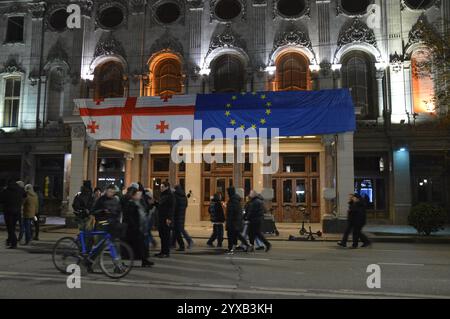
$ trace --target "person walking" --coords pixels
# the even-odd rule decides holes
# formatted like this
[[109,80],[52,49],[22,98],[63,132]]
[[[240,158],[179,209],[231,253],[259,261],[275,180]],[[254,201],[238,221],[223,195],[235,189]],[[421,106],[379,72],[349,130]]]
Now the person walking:
[[249,200],[247,208],[248,229],[249,240],[251,245],[251,248],[254,249],[255,240],[256,238],[260,239],[263,243],[265,247],[265,251],[267,252],[271,249],[271,245],[265,237],[262,231],[262,224],[264,217],[265,210],[262,196],[255,191],[256,190],[251,190],[249,194]]
[[[18,242],[21,242],[23,238],[24,234],[23,219],[23,207],[22,207],[18,222],[19,224],[19,229]],[[20,188],[22,191],[25,200],[26,195],[25,188],[24,190],[25,184],[24,182],[19,180],[16,183]]]
[[165,258],[170,257],[170,230],[173,225],[175,205],[175,199],[173,194],[170,188],[170,183],[166,181],[161,184],[160,188],[161,192],[158,207],[158,229],[161,240],[161,252],[154,255],[160,258]]
[[145,241],[145,235],[148,226],[147,217],[148,213],[143,205],[142,196],[142,192],[133,187],[129,187],[125,196],[123,211],[123,222],[127,225],[127,229],[125,241],[132,247],[134,259],[141,259],[141,267],[150,267],[155,264],[149,260],[149,251]]
[[366,201],[358,193],[353,196],[352,206],[351,204],[350,209],[354,217],[353,239],[353,243],[352,248],[358,248],[358,243],[360,239],[363,243],[361,247],[367,247],[371,245],[371,243],[367,236],[362,232],[362,228],[366,225]]
[[23,221],[22,225],[23,229],[23,232],[25,236],[25,245],[28,245],[31,240],[32,236],[31,227],[32,222],[36,216],[38,211],[39,203],[38,197],[36,193],[35,193],[31,184],[27,184],[25,187],[26,196],[23,203]]
[[347,226],[342,238],[342,240],[337,243],[340,246],[345,248],[347,245],[348,238],[351,232],[353,239],[353,243],[352,248],[358,248],[358,242],[360,237],[364,243],[363,246],[365,247],[371,244],[368,239],[361,231],[365,223],[366,218],[365,207],[364,203],[359,194],[350,194],[348,204],[349,206],[347,220]]
[[208,238],[207,245],[210,247],[214,247],[213,242],[217,239],[217,247],[222,247],[223,238],[224,234],[224,229],[223,225],[225,221],[225,217],[220,195],[219,193],[215,193],[211,200],[209,209],[210,219],[213,225],[213,232],[209,239]]
[[192,239],[185,229],[185,221],[186,211],[188,204],[188,199],[181,185],[176,185],[174,193],[175,200],[174,223],[174,227],[173,232],[174,238],[178,244],[179,248],[178,247],[177,251],[184,251],[185,249],[183,238],[184,237],[188,244],[188,248],[191,248],[193,245],[193,241]]
[[146,188],[145,190],[144,188],[143,198],[144,200],[148,206],[148,210],[149,214],[148,219],[148,231],[145,235],[146,244],[149,248],[150,244],[154,248],[158,245],[152,234],[152,230],[155,222],[157,209],[156,208],[157,204],[153,196],[153,192],[150,188]]
[[249,246],[247,241],[241,234],[243,226],[243,218],[241,202],[241,198],[236,192],[235,188],[232,186],[227,189],[227,191],[229,198],[226,209],[227,214],[226,219],[226,227],[228,239],[228,249],[227,253],[233,254],[237,245],[238,238],[245,246],[245,251],[247,251]]
[[7,186],[0,194],[0,202],[3,206],[5,218],[7,225],[8,236],[7,243],[9,249],[13,249],[17,248],[17,244],[18,240],[15,229],[20,217],[22,211],[22,207],[23,201],[26,195],[24,190],[13,180],[10,180],[7,185]]
[[36,194],[38,198],[38,208],[36,216],[33,220],[33,225],[34,231],[33,240],[39,241],[40,221],[40,217],[43,212],[44,198],[42,191],[41,191],[39,186],[35,185],[34,187],[34,191]]

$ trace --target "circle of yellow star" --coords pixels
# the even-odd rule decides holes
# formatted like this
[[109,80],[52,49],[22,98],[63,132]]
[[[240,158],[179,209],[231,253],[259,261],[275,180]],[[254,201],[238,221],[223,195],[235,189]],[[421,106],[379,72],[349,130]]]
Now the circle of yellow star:
[[266,99],[266,95],[264,93],[262,96],[261,94],[261,99]]
[[236,122],[233,118],[230,122],[231,125],[235,125],[236,123]]
[[236,100],[237,98],[237,96],[232,96],[232,100]]
[[267,102],[266,105],[267,106],[269,107],[273,105],[272,104],[271,102]]
[[266,123],[266,119],[265,118],[261,118],[260,121],[261,124],[265,124]]
[[252,129],[256,129],[256,125],[254,124],[252,124],[251,127]]
[[228,108],[230,108],[232,106],[231,103],[227,103],[226,106]]
[[266,112],[264,112],[268,115],[272,114],[271,113],[271,110],[270,109],[266,109]]
[[243,123],[240,127],[240,128],[245,129],[245,125]]
[[231,112],[230,111],[226,111],[225,114],[227,117],[230,116]]

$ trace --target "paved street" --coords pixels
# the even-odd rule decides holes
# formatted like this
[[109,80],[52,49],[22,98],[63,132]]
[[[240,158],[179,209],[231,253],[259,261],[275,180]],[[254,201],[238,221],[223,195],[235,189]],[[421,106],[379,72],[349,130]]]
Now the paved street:
[[[195,248],[185,253],[174,253],[170,259],[154,259],[157,263],[153,268],[147,269],[136,268],[124,279],[117,281],[106,278],[98,269],[96,273],[83,276],[81,289],[67,289],[66,284],[66,277],[54,270],[50,254],[53,241],[65,235],[60,233],[44,233],[42,241],[14,250],[4,249],[5,231],[0,231],[0,239],[3,245],[0,249],[0,298],[226,298],[371,298],[450,298],[450,245],[391,243],[376,243],[372,248],[355,250],[341,249],[332,242],[300,242],[274,241],[274,248],[271,252],[239,253],[233,256],[224,255],[221,250],[208,248],[198,240]],[[378,264],[381,268],[381,289],[369,289],[366,285],[367,276],[366,269],[369,264]]]

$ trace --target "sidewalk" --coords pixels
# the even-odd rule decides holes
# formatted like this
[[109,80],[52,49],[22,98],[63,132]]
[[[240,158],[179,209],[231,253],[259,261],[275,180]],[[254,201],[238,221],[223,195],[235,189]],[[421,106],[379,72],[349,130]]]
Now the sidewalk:
[[[450,226],[446,226],[444,230],[434,233],[430,236],[424,236],[418,235],[416,231],[412,226],[406,225],[367,225],[363,230],[373,242],[415,243],[437,243],[450,244]],[[303,238],[306,236],[300,236],[299,231],[301,225],[296,223],[277,223],[277,228],[279,232],[278,236],[271,234],[267,234],[268,240],[283,241],[288,241],[290,236]],[[58,217],[54,217],[48,216],[46,222],[46,224],[40,227],[42,232],[57,233],[77,233],[76,229],[65,228],[64,218]],[[186,229],[192,237],[200,241],[208,239],[212,232],[212,226],[210,222],[202,221],[194,225],[186,225]],[[337,241],[341,239],[341,234],[322,234],[322,237],[314,236],[316,241]],[[315,233],[323,228],[320,223],[305,224],[307,229],[311,226],[312,232]],[[0,215],[0,229],[5,229],[2,215]],[[157,232],[154,233],[157,237]]]

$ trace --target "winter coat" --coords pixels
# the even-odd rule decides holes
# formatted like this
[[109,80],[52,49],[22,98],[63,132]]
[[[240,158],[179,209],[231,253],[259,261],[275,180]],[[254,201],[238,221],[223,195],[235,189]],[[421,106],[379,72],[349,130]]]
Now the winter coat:
[[144,235],[147,226],[145,217],[147,214],[142,204],[129,199],[123,201],[123,223],[127,225],[127,228],[125,240],[131,247],[133,251],[134,258],[139,259],[148,258],[148,249],[146,249],[144,241],[145,240]]
[[95,198],[94,194],[91,189],[86,189],[82,188],[80,192],[75,196],[73,200],[72,207],[73,208],[75,213],[81,213],[87,216],[91,213],[93,207],[95,202]]
[[164,223],[168,219],[172,221],[174,220],[175,203],[175,199],[174,195],[170,189],[166,189],[165,191],[160,194],[160,199],[158,205],[158,222],[160,223]]
[[180,186],[176,186],[174,194],[175,200],[174,221],[174,226],[179,228],[180,229],[184,228],[185,223],[186,209],[188,205],[188,201],[186,195],[184,191]]
[[251,198],[246,208],[246,219],[251,223],[259,223],[263,221],[265,210],[263,199],[259,194],[258,196]]
[[349,209],[348,216],[349,221],[355,224],[356,225],[362,226],[366,224],[366,213],[365,204],[362,199],[361,201],[354,202],[350,202],[349,205]]
[[97,222],[103,221],[116,222],[120,219],[121,213],[121,206],[120,199],[116,196],[110,197],[105,196],[107,195],[102,195],[95,203],[91,214],[95,216]]
[[26,195],[24,189],[15,183],[10,183],[7,188],[0,192],[0,203],[2,204],[4,213],[7,215],[20,215],[22,211],[22,206],[24,199]]
[[223,207],[219,197],[215,195],[213,199],[211,200],[209,209],[210,217],[211,222],[216,223],[221,223],[225,222],[225,217]]
[[241,231],[243,227],[243,218],[241,202],[241,197],[235,193],[235,189],[231,186],[228,190],[229,199],[227,203],[227,207],[226,209],[227,213],[226,220],[226,229],[228,230]]
[[26,192],[26,196],[23,205],[23,218],[33,219],[38,213],[39,206],[39,202],[37,194],[34,192],[30,190]]

